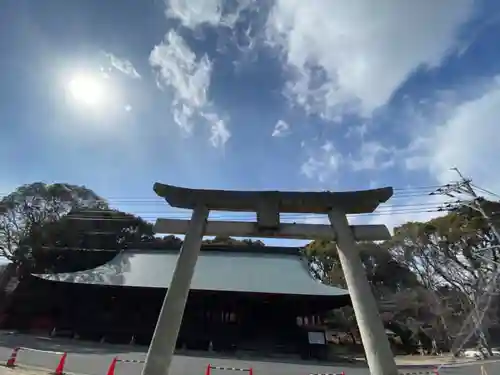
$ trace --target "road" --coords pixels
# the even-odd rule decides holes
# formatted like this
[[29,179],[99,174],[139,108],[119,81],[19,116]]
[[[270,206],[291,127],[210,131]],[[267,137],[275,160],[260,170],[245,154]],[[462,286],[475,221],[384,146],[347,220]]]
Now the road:
[[[146,357],[142,347],[110,345],[66,340],[48,340],[26,335],[1,335],[0,340],[0,361],[6,361],[10,356],[14,347],[21,346],[42,350],[68,352],[65,371],[78,374],[99,375],[106,375],[108,368],[114,357],[132,360],[142,360]],[[348,365],[340,365],[336,366],[299,363],[285,363],[281,362],[210,358],[176,355],[173,360],[171,375],[205,375],[206,368],[208,363],[219,366],[223,366],[245,368],[252,367],[254,375],[305,375],[313,373],[339,373],[344,371],[346,375],[370,375],[367,368]],[[49,369],[55,369],[61,356],[53,354],[21,350],[18,356],[18,363],[21,365],[41,367]],[[463,365],[455,367],[446,367],[439,370],[439,375],[481,375],[480,364],[476,363],[471,365]],[[142,363],[117,363],[115,375],[139,375],[142,368]],[[491,362],[483,365],[489,375],[500,375],[500,362]],[[427,368],[401,367],[401,373],[432,372],[432,367]],[[212,370],[212,375],[219,375],[220,370]]]

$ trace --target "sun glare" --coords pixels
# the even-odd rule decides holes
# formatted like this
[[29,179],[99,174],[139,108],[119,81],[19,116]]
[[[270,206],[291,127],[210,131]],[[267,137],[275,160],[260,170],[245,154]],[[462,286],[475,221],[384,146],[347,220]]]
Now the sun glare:
[[68,88],[71,95],[75,101],[85,104],[85,105],[94,107],[97,106],[102,105],[105,96],[103,83],[97,79],[91,76],[87,75],[80,74],[73,77],[68,84]]

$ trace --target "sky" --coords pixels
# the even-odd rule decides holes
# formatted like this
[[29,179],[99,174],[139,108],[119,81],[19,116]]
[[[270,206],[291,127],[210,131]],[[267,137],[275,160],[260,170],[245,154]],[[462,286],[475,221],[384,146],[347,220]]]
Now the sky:
[[[17,186],[35,181],[72,183],[87,186],[110,201],[113,206],[151,219],[173,213],[151,190],[155,181],[187,187],[250,190],[338,191],[393,186],[396,194],[377,214],[353,218],[354,223],[385,223],[391,228],[409,220],[425,220],[437,214],[442,199],[428,194],[437,186],[458,179],[450,168],[457,167],[478,186],[500,194],[500,177],[495,166],[500,158],[497,137],[500,114],[500,4],[496,1],[450,0],[401,1],[397,0],[310,0],[242,1],[218,0],[43,0],[5,0],[0,3],[0,195],[8,194]],[[323,219],[306,217],[305,222],[319,222]]]

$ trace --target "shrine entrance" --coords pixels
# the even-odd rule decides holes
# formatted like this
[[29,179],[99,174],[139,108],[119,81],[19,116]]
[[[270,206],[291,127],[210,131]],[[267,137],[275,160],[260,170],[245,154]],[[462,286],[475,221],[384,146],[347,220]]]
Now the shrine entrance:
[[286,321],[287,315],[280,309],[273,309],[271,304],[267,304],[264,302],[258,304],[254,304],[248,309],[241,313],[241,331],[240,335],[243,343],[242,346],[251,350],[255,348],[269,348],[267,352],[272,352],[273,348],[280,344],[280,339],[283,334],[281,327],[285,327],[287,331],[290,330],[290,324]]
[[[191,189],[156,183],[153,190],[173,207],[192,210],[191,220],[158,219],[155,226],[156,233],[185,234],[185,239],[178,258],[177,264],[160,313],[142,375],[167,375],[175,347],[203,236],[219,236],[285,238],[313,240],[320,239],[335,241],[360,332],[369,368],[372,375],[397,375],[398,372],[383,325],[360,258],[356,241],[381,241],[391,237],[385,225],[368,225],[350,226],[346,215],[372,212],[382,203],[386,202],[393,194],[392,187],[350,192],[293,192],[263,191],[259,192]],[[331,225],[280,223],[280,213],[327,214]],[[209,211],[223,211],[256,212],[257,222],[208,221]]]

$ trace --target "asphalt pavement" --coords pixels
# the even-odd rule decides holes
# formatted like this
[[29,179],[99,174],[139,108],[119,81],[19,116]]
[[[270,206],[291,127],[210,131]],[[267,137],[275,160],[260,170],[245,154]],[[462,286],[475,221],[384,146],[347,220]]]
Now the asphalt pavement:
[[[93,343],[89,343],[81,341],[39,338],[27,335],[0,335],[0,361],[5,363],[10,356],[14,347],[21,346],[34,349],[48,351],[49,353],[21,349],[16,362],[21,365],[38,367],[54,370],[59,362],[61,356],[49,352],[68,352],[65,369],[69,373],[95,375],[106,375],[113,358],[142,361],[145,357],[145,348],[133,346],[123,346]],[[319,365],[315,363],[294,363],[274,361],[261,361],[208,357],[177,355],[173,358],[171,374],[176,375],[205,375],[207,365],[247,368],[252,367],[254,375],[306,375],[314,373],[339,373],[343,372],[347,375],[369,375],[369,370],[365,367],[350,365]],[[443,367],[439,369],[439,375],[481,375],[481,364],[477,362],[473,364],[458,365],[451,367]],[[143,364],[139,363],[117,363],[115,375],[136,375],[140,374]],[[400,368],[401,373],[433,373],[435,366],[422,367],[409,366]],[[500,375],[500,362],[490,362],[482,364],[488,375]],[[212,370],[212,375],[217,375],[229,371]]]

